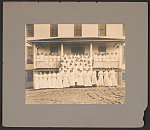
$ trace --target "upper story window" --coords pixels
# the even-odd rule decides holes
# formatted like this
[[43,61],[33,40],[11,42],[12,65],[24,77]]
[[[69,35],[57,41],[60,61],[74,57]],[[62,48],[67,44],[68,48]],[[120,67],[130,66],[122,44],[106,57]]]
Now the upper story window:
[[85,48],[83,47],[71,47],[71,53],[76,54],[84,54],[85,52]]
[[27,47],[27,64],[33,64],[33,47]]
[[98,48],[98,51],[101,52],[106,52],[106,44],[102,44],[102,42]]
[[50,27],[50,37],[58,37],[58,24],[51,24]]
[[29,37],[34,37],[34,24],[26,24],[26,36]]
[[125,24],[123,24],[123,36],[125,36]]
[[74,35],[75,37],[82,36],[82,24],[74,24]]
[[106,36],[106,24],[99,24],[98,27],[98,36]]
[[50,47],[50,53],[58,54],[58,47],[56,46],[52,46],[54,47]]

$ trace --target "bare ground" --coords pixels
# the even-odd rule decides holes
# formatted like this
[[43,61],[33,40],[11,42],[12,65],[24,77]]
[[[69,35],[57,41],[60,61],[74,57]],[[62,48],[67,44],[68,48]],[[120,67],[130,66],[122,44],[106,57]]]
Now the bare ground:
[[49,89],[31,90],[26,90],[26,98],[25,103],[28,104],[125,104],[125,87],[92,87],[90,88],[72,88],[54,89]]

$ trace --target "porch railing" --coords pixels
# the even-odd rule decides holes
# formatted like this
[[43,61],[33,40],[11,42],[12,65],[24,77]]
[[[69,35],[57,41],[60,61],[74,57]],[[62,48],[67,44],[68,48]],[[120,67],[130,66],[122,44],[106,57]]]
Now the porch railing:
[[43,61],[36,61],[36,68],[59,68],[60,67],[60,63],[62,62],[59,61],[51,61],[47,62]]
[[117,61],[93,61],[93,68],[119,68],[119,62]]

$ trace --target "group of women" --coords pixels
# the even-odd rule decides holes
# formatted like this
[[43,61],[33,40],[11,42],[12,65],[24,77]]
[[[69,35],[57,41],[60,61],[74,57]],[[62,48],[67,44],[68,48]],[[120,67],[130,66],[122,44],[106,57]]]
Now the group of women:
[[84,68],[85,72],[87,69],[87,71],[91,70],[92,66],[92,62],[91,58],[89,54],[69,54],[65,53],[63,59],[61,59],[61,71],[72,71],[70,70],[79,71],[83,71]]
[[96,53],[94,54],[93,59],[94,63],[93,61],[93,67],[98,68],[118,68],[118,66],[119,56],[117,52],[115,53],[97,53],[99,54]]
[[60,64],[60,60],[61,60],[59,55],[56,53],[48,53],[50,54],[46,53],[37,53],[36,60],[36,67],[39,68],[52,68],[59,65]]
[[113,53],[114,52],[107,53],[109,52],[105,53],[107,52],[102,52],[100,53],[95,53],[93,56],[93,60],[96,61],[105,61],[103,62],[108,61],[119,61],[119,56],[117,52]]
[[85,87],[100,86],[104,86],[109,87],[114,86],[114,87],[118,85],[117,82],[115,75],[115,71],[114,70],[108,71],[99,71],[98,73],[98,77],[97,79],[97,75],[96,71],[86,70],[87,69],[79,70],[73,70],[73,69],[69,71],[65,70],[63,72],[61,71],[57,72],[59,73],[53,72],[49,72],[48,75],[45,71],[44,73],[40,72],[35,72],[34,77],[34,87],[35,89],[46,88],[57,88],[74,87]]

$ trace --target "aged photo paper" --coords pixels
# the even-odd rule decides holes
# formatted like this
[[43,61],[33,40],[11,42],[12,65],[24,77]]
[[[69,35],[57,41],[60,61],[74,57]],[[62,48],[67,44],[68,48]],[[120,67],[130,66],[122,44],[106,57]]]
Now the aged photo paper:
[[125,104],[125,37],[125,24],[25,24],[25,49],[26,91],[26,96],[25,103],[28,104]]
[[148,14],[148,4],[145,2],[94,2],[75,3],[77,2],[4,2],[3,5],[3,98],[2,125],[8,127],[93,127],[98,128],[102,127],[111,128],[118,128],[122,127],[126,128],[141,127],[144,125],[143,116],[147,107],[148,93]]

